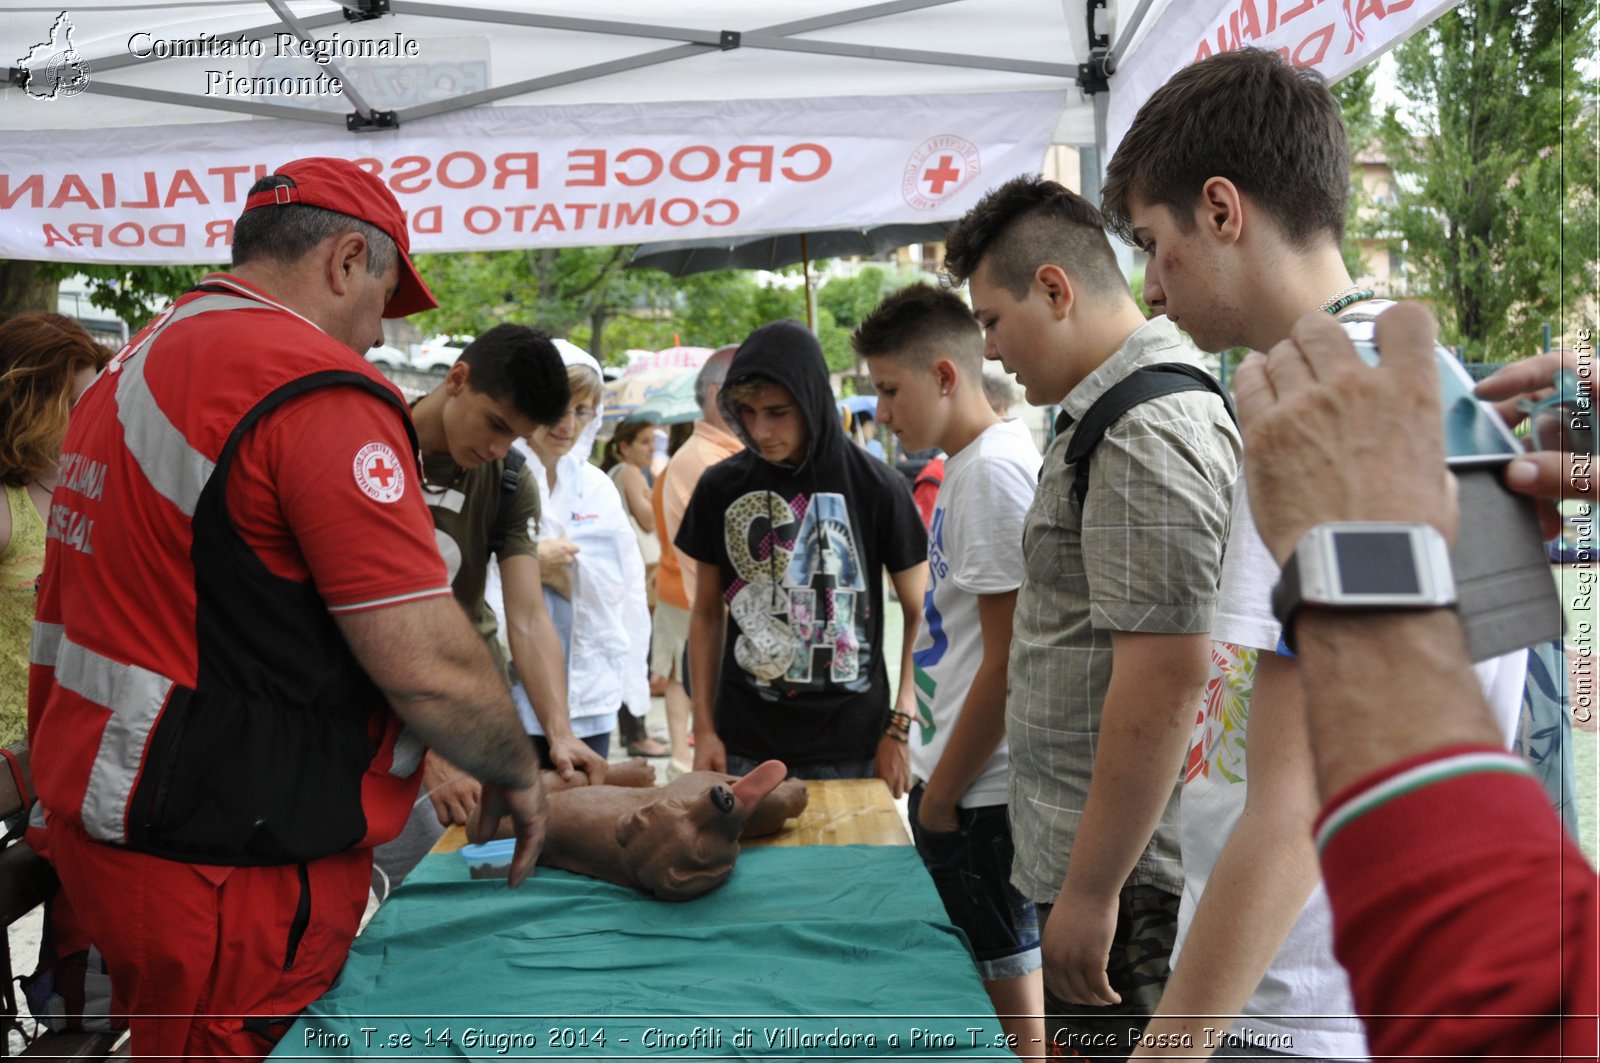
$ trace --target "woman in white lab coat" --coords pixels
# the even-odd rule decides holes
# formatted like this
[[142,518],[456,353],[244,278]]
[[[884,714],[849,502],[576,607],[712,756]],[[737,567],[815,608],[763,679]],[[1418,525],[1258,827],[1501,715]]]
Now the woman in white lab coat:
[[[528,457],[540,493],[542,518],[537,533],[546,600],[566,654],[568,705],[574,734],[603,756],[607,755],[620,710],[643,716],[649,709],[648,658],[650,627],[643,562],[623,501],[612,479],[588,461],[600,423],[602,390],[599,364],[588,354],[569,343],[557,342],[567,369],[572,396],[562,421],[539,429],[515,445]],[[542,734],[525,692],[518,686],[513,691],[526,728],[535,736]]]

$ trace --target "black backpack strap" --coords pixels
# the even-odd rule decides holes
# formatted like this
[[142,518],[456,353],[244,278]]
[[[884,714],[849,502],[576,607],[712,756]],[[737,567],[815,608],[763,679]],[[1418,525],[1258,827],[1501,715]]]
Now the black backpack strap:
[[1213,376],[1201,368],[1185,363],[1160,363],[1142,367],[1114,385],[1092,404],[1078,423],[1064,458],[1066,465],[1075,466],[1073,490],[1081,510],[1087,494],[1089,482],[1089,457],[1112,423],[1135,407],[1158,397],[1181,392],[1207,390],[1221,398],[1231,420],[1237,425],[1237,417],[1231,397]]
[[490,554],[497,556],[505,543],[504,527],[510,516],[520,484],[521,474],[526,462],[525,456],[514,448],[508,452],[503,465],[495,523],[491,531],[488,545]]

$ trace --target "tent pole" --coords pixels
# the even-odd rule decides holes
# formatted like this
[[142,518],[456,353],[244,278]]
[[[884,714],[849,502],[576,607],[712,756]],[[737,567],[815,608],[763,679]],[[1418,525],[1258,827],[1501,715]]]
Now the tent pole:
[[815,334],[817,330],[815,318],[815,306],[810,267],[810,259],[806,233],[801,233],[800,238],[805,288],[805,299],[808,328]]

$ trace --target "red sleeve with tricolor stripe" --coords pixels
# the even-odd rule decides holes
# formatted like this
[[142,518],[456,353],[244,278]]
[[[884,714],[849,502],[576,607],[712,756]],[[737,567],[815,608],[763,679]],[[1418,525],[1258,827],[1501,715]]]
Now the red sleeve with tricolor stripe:
[[334,387],[312,391],[267,414],[242,440],[228,487],[229,512],[244,538],[273,572],[288,579],[312,579],[332,612],[351,612],[451,593],[400,412],[378,398],[354,388]]
[[1596,874],[1564,829],[1543,791],[1517,759],[1496,748],[1450,748],[1397,764],[1334,797],[1320,819],[1321,864],[1335,925],[1335,953],[1350,975],[1354,1000],[1366,1023],[1373,1058],[1596,1058],[1597,969],[1600,965]]

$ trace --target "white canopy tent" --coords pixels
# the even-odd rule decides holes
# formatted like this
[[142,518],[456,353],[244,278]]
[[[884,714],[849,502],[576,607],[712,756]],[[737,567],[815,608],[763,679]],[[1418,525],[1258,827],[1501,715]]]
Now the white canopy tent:
[[0,107],[0,257],[150,263],[222,260],[248,184],[288,158],[322,153],[359,159],[386,180],[410,214],[416,249],[433,251],[621,243],[945,220],[960,216],[989,186],[1038,167],[1051,142],[1093,148],[1115,143],[1137,105],[1174,70],[1209,50],[1257,42],[1341,76],[1416,30],[1454,0],[918,0],[788,0],[781,6],[725,0],[478,0],[470,5],[389,0],[97,0],[69,9],[23,0],[0,12],[0,50],[11,64]]

